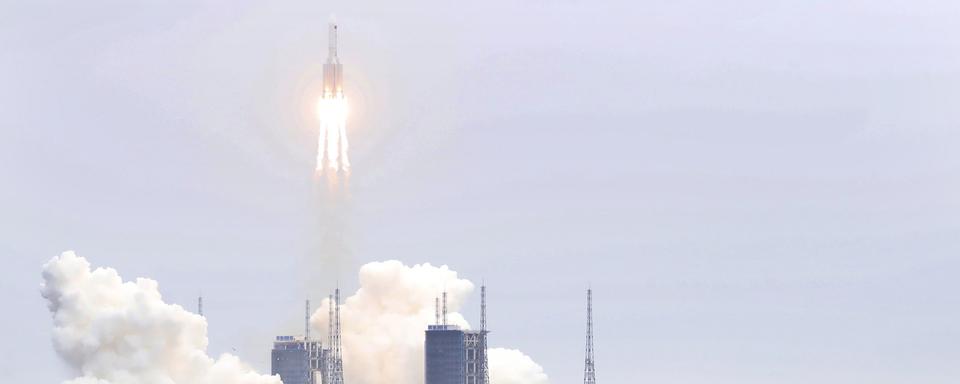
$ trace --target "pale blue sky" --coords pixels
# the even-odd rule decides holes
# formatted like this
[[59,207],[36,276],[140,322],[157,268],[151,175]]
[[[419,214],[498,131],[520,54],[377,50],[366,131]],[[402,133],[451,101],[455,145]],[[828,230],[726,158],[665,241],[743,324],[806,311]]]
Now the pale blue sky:
[[[300,332],[301,309],[306,286],[331,286],[329,282],[306,284],[315,247],[316,207],[312,169],[317,125],[311,110],[326,52],[326,21],[333,12],[342,25],[341,54],[353,108],[349,128],[354,174],[349,218],[353,265],[388,259],[449,265],[471,280],[489,283],[492,344],[519,348],[538,361],[556,384],[582,381],[583,290],[589,282],[596,290],[598,378],[605,383],[955,383],[960,377],[960,240],[960,3],[949,1],[679,1],[664,2],[492,1],[460,5],[449,2],[244,2],[0,1],[0,258],[0,301],[5,305],[0,382],[57,382],[69,376],[49,345],[50,319],[38,291],[42,262],[70,248],[96,265],[116,267],[124,277],[156,278],[167,300],[192,307],[197,293],[204,292],[213,354],[232,350],[265,372],[272,335]],[[352,274],[342,277],[345,288],[357,285]]]

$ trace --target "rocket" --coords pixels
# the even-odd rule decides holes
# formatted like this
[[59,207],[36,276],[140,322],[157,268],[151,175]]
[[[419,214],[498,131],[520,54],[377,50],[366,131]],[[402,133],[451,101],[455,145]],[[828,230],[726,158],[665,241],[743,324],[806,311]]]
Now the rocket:
[[346,131],[347,107],[347,101],[343,89],[343,71],[342,66],[337,55],[338,27],[336,23],[331,21],[329,25],[329,34],[328,57],[323,66],[323,86],[322,95],[318,105],[318,116],[321,123],[318,138],[318,145],[316,169],[319,173],[330,176],[331,185],[336,185],[337,174],[349,175],[350,162],[348,156],[348,143]]
[[329,26],[328,43],[328,57],[326,62],[323,67],[323,98],[338,98],[343,96],[343,73],[342,66],[337,55],[337,37],[338,27],[336,23],[331,22]]

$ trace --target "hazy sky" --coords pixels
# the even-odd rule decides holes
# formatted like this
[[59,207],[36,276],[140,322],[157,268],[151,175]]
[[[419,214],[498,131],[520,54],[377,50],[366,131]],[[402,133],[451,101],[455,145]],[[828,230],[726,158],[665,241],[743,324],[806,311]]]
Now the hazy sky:
[[[66,248],[128,277],[157,278],[166,300],[192,308],[197,294],[204,293],[212,354],[232,351],[267,373],[272,335],[300,333],[303,297],[322,298],[327,292],[305,292],[307,286],[333,286],[315,279],[316,184],[312,177],[317,125],[313,111],[326,53],[326,21],[333,12],[341,25],[341,58],[346,70],[353,177],[349,220],[353,265],[385,259],[449,265],[470,280],[489,284],[491,343],[523,349],[559,384],[582,382],[584,287],[595,288],[598,379],[605,383],[956,383],[960,374],[960,81],[960,3],[953,1],[678,1],[370,2],[264,2],[0,1],[0,300],[3,304],[0,382],[53,383],[72,376],[51,350],[49,314],[38,291],[40,265]],[[346,290],[357,286],[353,272],[340,278]]]

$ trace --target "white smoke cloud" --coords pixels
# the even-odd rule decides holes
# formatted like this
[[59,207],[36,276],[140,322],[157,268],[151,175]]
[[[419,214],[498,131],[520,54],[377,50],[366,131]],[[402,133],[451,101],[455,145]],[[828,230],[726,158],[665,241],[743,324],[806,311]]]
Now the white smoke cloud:
[[[424,333],[427,325],[435,322],[435,299],[445,290],[448,294],[448,322],[469,329],[469,324],[458,311],[474,288],[473,284],[445,266],[437,267],[427,264],[407,266],[398,261],[371,262],[361,267],[359,274],[360,287],[355,294],[346,298],[341,305],[341,313],[344,372],[346,381],[357,384],[419,384],[423,383]],[[490,354],[491,384],[546,384],[548,378],[540,366],[529,357],[516,350],[492,348]],[[327,335],[329,315],[329,300],[324,300],[321,306],[311,317],[312,328]]]
[[47,299],[54,323],[53,342],[58,354],[76,370],[79,376],[65,383],[74,384],[281,384],[279,377],[258,374],[233,355],[225,354],[215,360],[207,355],[206,321],[202,317],[189,312],[179,306],[165,303],[159,294],[157,281],[140,277],[133,282],[124,282],[115,270],[108,268],[91,269],[88,261],[70,252],[65,252],[44,265],[42,274],[44,282],[41,287],[42,296]]
[[534,362],[530,357],[515,349],[497,348],[489,349],[490,380],[491,384],[547,384],[548,378],[541,366]]

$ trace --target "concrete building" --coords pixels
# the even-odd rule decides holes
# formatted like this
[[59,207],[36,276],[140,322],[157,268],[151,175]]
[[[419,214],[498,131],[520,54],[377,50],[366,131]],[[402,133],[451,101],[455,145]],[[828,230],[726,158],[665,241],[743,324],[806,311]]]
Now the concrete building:
[[271,353],[271,374],[279,375],[284,384],[321,384],[322,379],[323,359],[324,352],[319,341],[306,340],[292,336],[276,336]]
[[425,335],[425,384],[464,384],[466,375],[465,369],[466,363],[465,332],[455,325],[429,325]]
[[443,293],[442,308],[440,298],[435,298],[436,308],[436,325],[428,325],[425,335],[425,384],[489,384],[487,350],[487,336],[489,332],[486,327],[486,287],[481,285],[481,330],[462,330],[457,326],[447,324],[447,293]]

